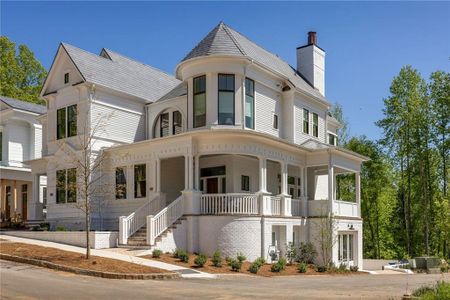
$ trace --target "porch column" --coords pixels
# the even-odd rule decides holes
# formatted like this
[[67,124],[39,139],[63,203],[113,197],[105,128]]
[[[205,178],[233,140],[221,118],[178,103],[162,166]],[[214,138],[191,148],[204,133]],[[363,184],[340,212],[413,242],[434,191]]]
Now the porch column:
[[18,181],[14,180],[13,187],[13,211],[16,215],[18,212],[18,204],[17,200],[18,202],[17,195],[17,182]]
[[356,201],[357,209],[356,213],[358,217],[361,216],[361,203],[360,186],[360,172],[356,172],[355,175],[355,183]]
[[281,163],[280,161],[281,175],[281,194],[284,195],[288,195],[288,165],[286,162],[282,161]]
[[196,155],[195,158],[195,170],[194,174],[195,178],[195,189],[199,191],[200,191],[200,163],[199,161],[200,155]]
[[194,159],[193,155],[188,155],[187,159],[188,161],[188,188],[189,190],[193,190],[194,188]]
[[189,190],[189,159],[188,155],[185,155],[184,158],[184,178],[185,184],[184,190]]
[[331,163],[331,158],[328,167],[328,191],[329,209],[329,213],[332,213],[333,211],[333,206],[335,195],[334,197],[335,188],[334,171],[334,167]]
[[267,161],[265,157],[258,157],[259,161],[259,192],[262,193],[267,193]]

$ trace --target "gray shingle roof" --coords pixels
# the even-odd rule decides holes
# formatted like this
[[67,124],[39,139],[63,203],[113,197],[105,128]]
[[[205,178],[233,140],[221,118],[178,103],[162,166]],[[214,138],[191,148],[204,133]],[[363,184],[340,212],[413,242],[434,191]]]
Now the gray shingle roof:
[[46,107],[43,105],[41,105],[24,101],[3,96],[0,96],[0,101],[1,101],[7,105],[12,108],[31,112],[33,113],[42,114],[46,113]]
[[202,40],[199,43],[182,61],[202,56],[219,55],[231,55],[247,57],[286,77],[295,87],[325,101],[327,101],[322,94],[308,83],[299,75],[295,69],[282,59],[261,47],[233,29],[221,22]]
[[62,45],[86,81],[103,86],[141,98],[151,102],[155,101],[163,96],[181,83],[181,82],[173,76],[155,68],[124,56],[108,49],[103,49],[111,59],[91,53],[68,44],[62,42]]
[[182,82],[177,86],[162,97],[155,102],[165,101],[163,100],[165,100],[174,98],[182,96],[187,95],[187,84],[186,82]]

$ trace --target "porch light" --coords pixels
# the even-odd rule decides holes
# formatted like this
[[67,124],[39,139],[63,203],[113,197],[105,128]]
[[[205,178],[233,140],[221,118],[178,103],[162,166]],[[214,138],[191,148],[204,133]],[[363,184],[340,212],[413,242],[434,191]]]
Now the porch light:
[[350,229],[348,230],[354,230],[354,228],[353,224],[348,224],[348,226],[346,226]]

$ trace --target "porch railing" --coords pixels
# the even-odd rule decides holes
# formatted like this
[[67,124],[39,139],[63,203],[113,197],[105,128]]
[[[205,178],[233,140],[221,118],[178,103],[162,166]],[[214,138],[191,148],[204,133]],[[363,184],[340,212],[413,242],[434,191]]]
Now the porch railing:
[[200,210],[201,214],[211,214],[215,215],[222,214],[259,214],[258,201],[258,196],[251,194],[203,194],[201,197]]
[[270,210],[272,215],[281,215],[281,197],[279,196],[270,196]]
[[334,209],[333,213],[336,215],[341,216],[346,216],[357,217],[358,213],[357,204],[353,202],[344,201],[340,200],[335,200],[333,205]]
[[291,212],[292,216],[302,216],[302,201],[301,199],[293,198],[291,200]]
[[175,200],[157,214],[153,216],[151,215],[147,216],[147,244],[154,245],[156,238],[160,235],[176,221],[184,214],[184,209],[183,194]]
[[161,206],[161,199],[160,195],[159,195],[144,204],[137,209],[128,216],[123,216],[119,218],[119,244],[126,244],[129,237],[137,231],[146,224],[146,219],[148,215],[152,215],[156,213],[160,210]]

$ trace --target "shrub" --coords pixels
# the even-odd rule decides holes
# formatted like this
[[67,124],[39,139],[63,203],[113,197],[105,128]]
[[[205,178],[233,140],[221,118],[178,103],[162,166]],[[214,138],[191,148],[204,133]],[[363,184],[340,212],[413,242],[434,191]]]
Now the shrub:
[[308,242],[309,243],[301,243],[298,249],[297,256],[297,260],[298,262],[302,262],[308,264],[313,264],[315,259],[317,255],[317,252],[313,244]]
[[416,297],[420,297],[420,299],[428,300],[441,299],[450,299],[450,283],[442,281],[438,281],[433,287],[422,287],[414,291],[412,295]]
[[261,265],[261,266],[265,264],[266,262],[266,261],[263,257],[259,257],[254,261],[257,262]]
[[286,252],[286,256],[289,263],[290,264],[292,264],[297,258],[298,254],[298,250],[295,246],[294,243],[290,242],[287,245]]
[[228,263],[228,264],[231,268],[233,271],[238,272],[239,272],[242,266],[242,264],[239,260],[235,259],[230,259]]
[[250,272],[256,274],[259,270],[265,263],[265,259],[261,257],[259,257],[250,265],[249,270]]
[[175,258],[179,258],[179,255],[183,250],[177,248],[177,249],[174,250],[172,255],[174,259]]
[[241,253],[237,253],[237,259],[242,265],[242,261],[243,263],[246,259],[246,257]]
[[303,263],[299,263],[297,266],[297,270],[298,268],[299,273],[306,273],[307,271],[307,264],[306,264],[302,262]]
[[56,227],[56,231],[68,231],[63,227],[65,226],[59,225]]
[[189,255],[186,251],[182,250],[178,253],[178,257],[182,262],[187,263],[189,262]]
[[220,251],[216,250],[213,254],[212,259],[212,263],[214,267],[221,267],[222,265],[222,260]]
[[199,254],[195,259],[194,261],[195,265],[199,267],[203,267],[207,260],[207,259],[206,255],[202,254]]
[[271,266],[271,271],[274,272],[280,272],[285,269],[287,262],[284,258],[281,258],[281,259]]
[[317,272],[318,272],[322,273],[327,271],[328,270],[327,266],[317,266]]
[[357,272],[358,270],[358,266],[351,266],[350,269],[351,272]]
[[155,258],[160,258],[160,257],[162,253],[162,251],[158,249],[154,249],[152,252],[152,257]]

